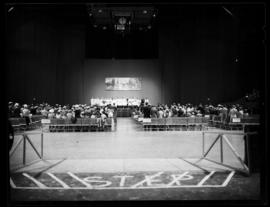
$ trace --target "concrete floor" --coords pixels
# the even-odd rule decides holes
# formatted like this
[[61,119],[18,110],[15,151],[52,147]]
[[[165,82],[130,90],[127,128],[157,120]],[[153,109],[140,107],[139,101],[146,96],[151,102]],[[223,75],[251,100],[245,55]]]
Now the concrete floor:
[[[130,118],[117,118],[116,130],[112,132],[52,133],[44,133],[44,159],[50,162],[38,162],[20,170],[26,170],[30,171],[36,169],[43,170],[49,167],[47,170],[54,172],[61,171],[76,171],[80,172],[85,171],[90,172],[141,171],[145,170],[149,171],[160,170],[166,171],[173,170],[202,170],[194,165],[189,164],[185,160],[195,163],[202,154],[202,131],[145,131],[139,130],[135,121]],[[242,136],[238,135],[228,135],[227,137],[238,152],[241,158],[244,159],[244,140]],[[224,163],[229,164],[235,167],[241,167],[239,162],[224,142]],[[10,165],[12,169],[17,168],[22,162],[23,147],[22,143],[10,159]],[[218,141],[207,157],[219,161],[220,145]],[[30,162],[38,158],[29,144],[26,144],[26,161]],[[204,168],[218,170],[225,170],[227,169],[207,161],[203,161],[198,164]],[[40,134],[29,134],[29,137],[40,153]],[[209,147],[217,135],[208,133],[205,137],[205,150]],[[20,137],[16,136],[14,146]],[[52,167],[52,163],[59,163]]]

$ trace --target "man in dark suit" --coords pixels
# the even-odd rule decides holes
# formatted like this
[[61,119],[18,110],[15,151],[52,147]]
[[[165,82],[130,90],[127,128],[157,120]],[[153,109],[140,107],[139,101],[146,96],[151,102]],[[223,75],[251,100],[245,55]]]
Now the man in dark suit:
[[149,106],[147,102],[146,101],[144,108],[143,106],[143,110],[144,118],[150,118],[151,111],[151,107]]
[[14,106],[13,117],[17,117],[15,118],[22,117],[20,115],[21,111],[21,107],[20,107],[19,103],[15,103]]

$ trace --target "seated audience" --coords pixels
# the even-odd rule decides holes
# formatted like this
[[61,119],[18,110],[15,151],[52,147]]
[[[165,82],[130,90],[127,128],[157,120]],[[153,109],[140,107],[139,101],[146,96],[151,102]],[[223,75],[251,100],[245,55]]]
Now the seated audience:
[[[141,106],[134,106],[132,110],[132,115],[134,116],[148,118],[159,118],[182,117],[195,117],[214,116],[212,115],[220,116],[223,122],[227,122],[232,121],[232,118],[244,118],[255,113],[259,115],[260,109],[260,104],[257,103],[260,97],[258,91],[254,90],[251,94],[249,94],[241,101],[233,103],[227,103],[214,105],[209,103],[204,105],[201,103],[197,105],[189,103],[185,104],[179,103],[174,103],[170,105],[165,104],[149,105],[148,101],[142,100]],[[40,115],[49,119],[67,119],[88,118],[97,118],[98,120],[99,126],[102,126],[106,118],[116,118],[117,110],[115,103],[106,105],[93,105],[81,104],[71,105],[67,104],[61,105],[59,104],[51,105],[45,102],[40,104],[34,103],[30,105],[25,104],[22,106],[14,101],[10,101],[8,104],[8,114],[10,118],[17,118],[24,117],[28,126],[31,121],[32,116]]]

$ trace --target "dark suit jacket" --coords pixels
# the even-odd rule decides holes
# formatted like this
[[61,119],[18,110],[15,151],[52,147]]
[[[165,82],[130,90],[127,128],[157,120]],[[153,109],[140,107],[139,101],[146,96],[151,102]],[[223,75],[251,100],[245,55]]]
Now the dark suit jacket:
[[144,118],[150,118],[151,110],[150,106],[145,106],[143,109]]

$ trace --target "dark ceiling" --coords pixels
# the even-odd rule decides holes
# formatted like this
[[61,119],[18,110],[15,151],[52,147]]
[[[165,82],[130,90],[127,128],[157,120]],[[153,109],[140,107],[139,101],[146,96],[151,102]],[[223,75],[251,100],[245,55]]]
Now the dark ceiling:
[[[61,17],[69,19],[67,20],[74,19],[89,21],[90,19],[94,19],[97,21],[109,21],[114,16],[123,16],[131,14],[134,21],[133,23],[140,23],[146,24],[153,19],[153,14],[156,14],[156,19],[160,21],[175,20],[183,18],[191,18],[200,15],[202,12],[208,18],[214,18],[221,17],[226,18],[231,17],[238,21],[248,22],[250,24],[264,24],[265,17],[264,10],[264,4],[208,4],[155,4],[101,4],[103,5],[97,4],[7,4],[6,11],[8,11],[12,6],[14,9],[8,13],[22,13],[25,15],[49,14],[53,17]],[[92,17],[88,16],[91,11]],[[233,16],[228,13],[229,10]],[[102,9],[102,13],[98,11]],[[147,14],[143,12],[147,10]]]

